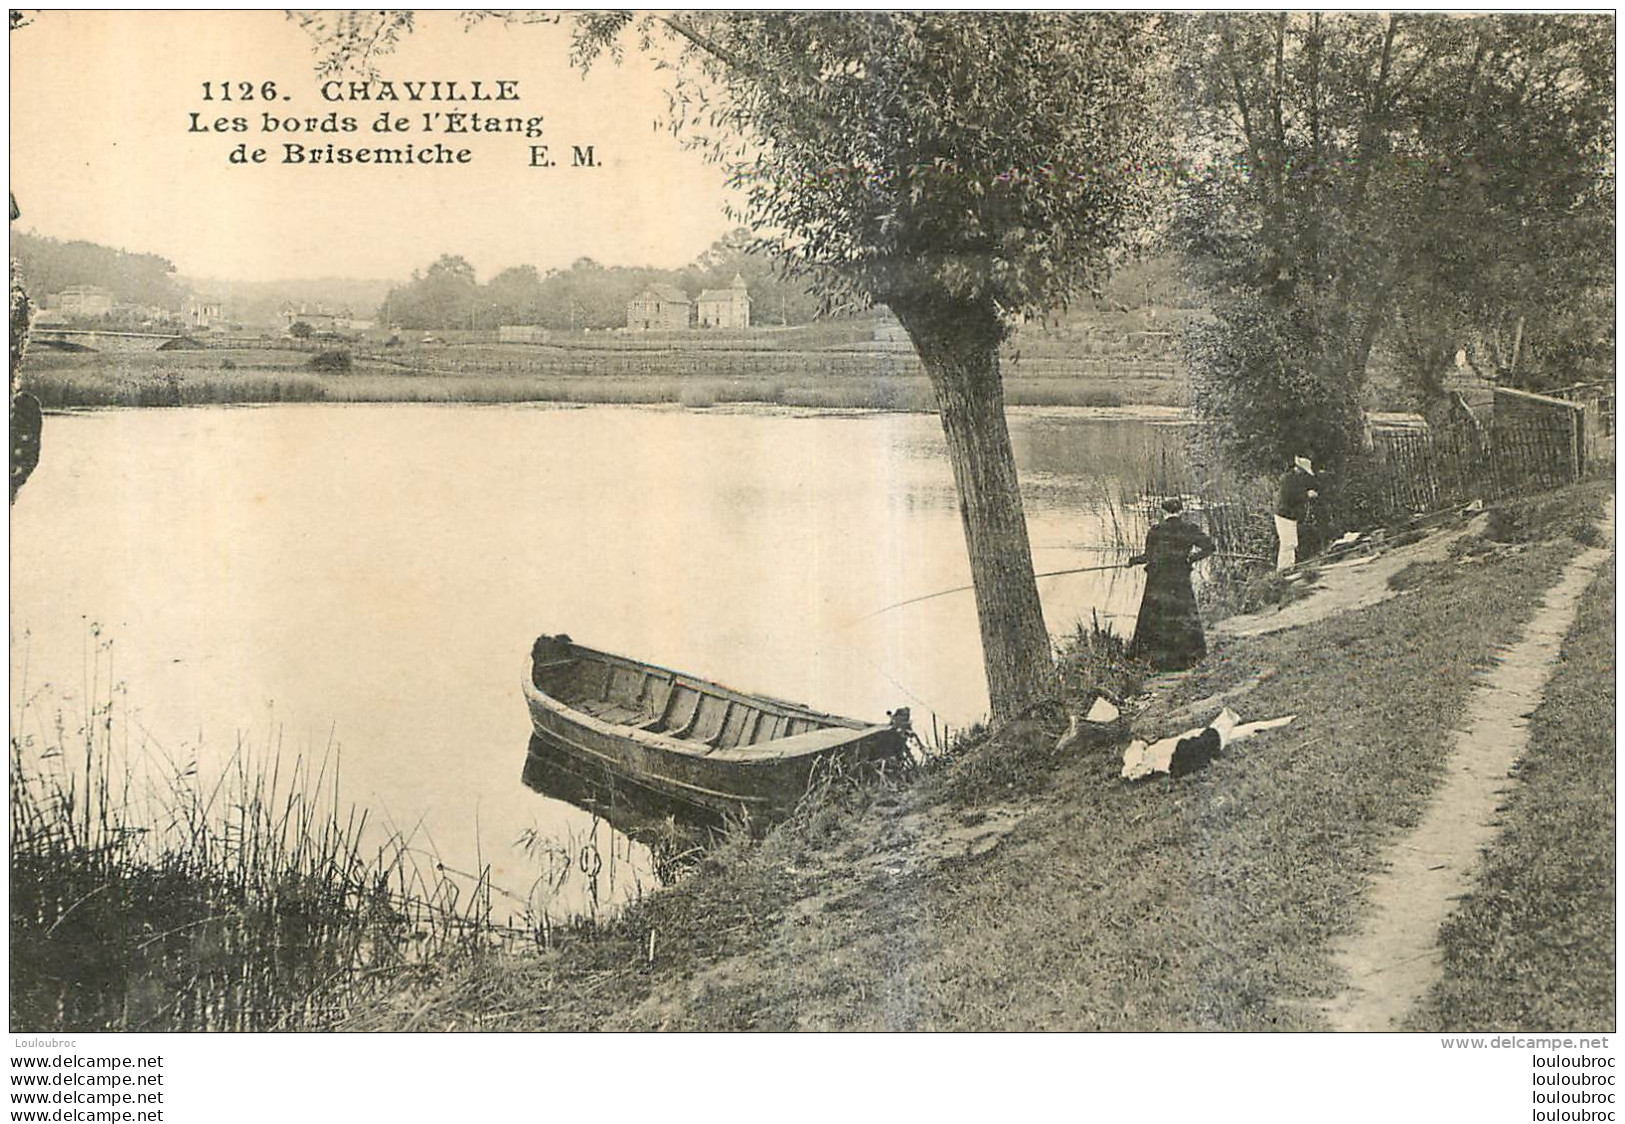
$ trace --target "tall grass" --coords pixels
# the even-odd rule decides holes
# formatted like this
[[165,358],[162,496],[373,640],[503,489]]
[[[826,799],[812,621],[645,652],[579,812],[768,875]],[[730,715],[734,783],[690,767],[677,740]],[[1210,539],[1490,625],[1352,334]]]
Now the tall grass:
[[[936,402],[919,366],[899,366],[892,357],[836,357],[808,352],[742,363],[728,356],[701,353],[642,357],[636,352],[557,356],[520,365],[482,362],[479,349],[458,349],[425,367],[384,357],[356,355],[350,371],[310,369],[305,353],[237,350],[223,356],[209,351],[120,355],[52,354],[31,361],[21,380],[46,408],[175,406],[283,402],[391,402],[679,404],[692,408],[747,403],[807,408],[933,412]],[[1177,379],[1097,377],[1082,371],[1036,376],[1011,373],[1005,379],[1006,401],[1012,406],[1110,407],[1134,404],[1182,404],[1185,390]]]
[[[1273,572],[1276,543],[1273,517],[1275,489],[1273,480],[1239,472],[1219,459],[1206,455],[1194,442],[1183,447],[1120,449],[1116,471],[1098,476],[1095,504],[1106,520],[1106,546],[1127,555],[1141,550],[1150,527],[1164,517],[1162,502],[1173,497],[1182,500],[1186,517],[1202,527],[1215,542],[1216,554],[1198,570],[1196,588],[1204,619],[1210,620],[1283,602],[1296,592]],[[1073,647],[1086,652],[1092,647],[1074,640]]]
[[1274,482],[1241,472],[1222,462],[1194,454],[1189,446],[1115,450],[1114,471],[1097,476],[1097,506],[1107,514],[1109,545],[1130,553],[1139,550],[1151,525],[1163,518],[1162,501],[1175,497],[1183,502],[1187,515],[1204,528],[1215,541],[1219,555],[1216,563],[1234,563],[1247,570],[1274,559],[1275,537],[1273,520]]
[[32,372],[22,381],[47,409],[86,407],[164,407],[250,403],[311,402],[330,400],[328,380],[318,375],[286,371],[260,372],[225,370],[203,372],[161,368],[137,377],[108,377],[80,370]]
[[[451,871],[403,832],[370,824],[367,812],[341,802],[338,748],[286,755],[276,739],[258,747],[241,740],[223,767],[206,767],[200,752],[177,759],[151,738],[135,737],[114,678],[113,643],[93,629],[86,653],[87,679],[80,711],[72,714],[20,679],[10,747],[10,1019],[13,1030],[256,1030],[312,1028],[329,1024],[400,972],[438,957],[480,954],[493,947],[546,941],[552,926],[594,920],[563,911],[551,897],[521,901],[494,886],[483,857],[470,875]],[[596,829],[590,838],[569,840],[569,854],[604,877]],[[616,877],[616,850],[612,845],[608,880]]]

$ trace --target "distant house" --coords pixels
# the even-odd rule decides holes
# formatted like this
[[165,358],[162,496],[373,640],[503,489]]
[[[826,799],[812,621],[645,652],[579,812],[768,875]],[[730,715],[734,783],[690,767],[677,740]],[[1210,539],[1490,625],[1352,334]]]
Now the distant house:
[[55,308],[66,317],[94,317],[105,316],[113,310],[114,298],[110,291],[99,286],[69,286],[55,296]]
[[194,294],[188,298],[186,309],[186,324],[190,329],[207,331],[218,326],[223,327],[223,307],[221,302],[217,299]]
[[737,274],[728,289],[703,290],[697,299],[698,323],[699,328],[744,329],[750,326],[750,299],[747,286],[741,275]]
[[502,343],[542,344],[548,342],[548,331],[543,327],[531,325],[503,325],[498,327],[498,340]]
[[683,291],[669,284],[658,283],[650,286],[627,305],[627,326],[629,331],[684,331],[690,327],[692,302]]
[[311,305],[301,303],[296,306],[290,303],[283,306],[280,313],[288,330],[297,322],[307,323],[314,333],[350,331],[353,327],[351,310],[347,308],[332,310],[321,304]]

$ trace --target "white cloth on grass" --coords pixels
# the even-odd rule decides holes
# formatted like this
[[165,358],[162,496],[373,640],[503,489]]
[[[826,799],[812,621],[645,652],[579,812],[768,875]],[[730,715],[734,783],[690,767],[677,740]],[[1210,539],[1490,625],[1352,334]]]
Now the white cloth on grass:
[[1136,738],[1125,750],[1121,775],[1123,779],[1135,780],[1170,771],[1173,755],[1180,742],[1198,737],[1207,729],[1213,729],[1218,735],[1221,749],[1266,730],[1283,726],[1295,720],[1295,715],[1243,724],[1235,712],[1226,706],[1207,727],[1193,728],[1151,744]]

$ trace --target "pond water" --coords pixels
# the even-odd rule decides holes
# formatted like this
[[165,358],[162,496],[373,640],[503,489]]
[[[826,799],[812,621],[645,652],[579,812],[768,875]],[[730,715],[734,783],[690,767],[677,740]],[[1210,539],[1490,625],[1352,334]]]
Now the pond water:
[[[496,883],[527,891],[536,870],[514,843],[529,829],[544,839],[579,841],[595,829],[590,816],[519,785],[529,723],[518,687],[534,636],[565,631],[579,641],[839,713],[882,720],[886,710],[910,705],[919,730],[976,721],[987,709],[973,599],[963,591],[880,612],[885,606],[970,583],[952,480],[935,417],[888,414],[844,416],[607,407],[289,406],[88,412],[47,418],[44,458],[11,512],[12,723],[26,691],[76,712],[90,691],[90,627],[111,638],[131,730],[175,759],[226,757],[239,742],[319,756],[330,741],[341,748],[345,794],[458,870],[491,862]],[[1177,427],[1061,410],[1013,411],[1011,421],[1038,572],[1109,563],[1118,486],[1179,445]],[[1096,612],[1128,632],[1143,579],[1138,569],[1040,579],[1047,626],[1059,635]],[[627,885],[649,884],[634,855]]]

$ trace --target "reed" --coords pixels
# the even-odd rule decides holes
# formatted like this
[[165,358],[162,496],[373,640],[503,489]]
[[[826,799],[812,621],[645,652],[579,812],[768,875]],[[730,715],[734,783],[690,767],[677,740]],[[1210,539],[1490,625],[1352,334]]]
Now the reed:
[[847,410],[856,409],[923,413],[935,410],[934,399],[928,383],[922,378],[889,377],[873,379],[834,379],[824,382],[792,386],[785,391],[782,400],[784,405],[802,408]]
[[[1193,440],[1184,448],[1114,450],[1115,471],[1101,474],[1098,503],[1109,515],[1110,545],[1129,553],[1139,549],[1150,526],[1164,516],[1160,506],[1165,499],[1178,498],[1184,503],[1187,514],[1214,539],[1220,558],[1234,564],[1229,568],[1252,573],[1273,560],[1276,546],[1273,521],[1274,485],[1270,480],[1237,471],[1229,465],[1205,454]],[[1227,568],[1210,563],[1208,573],[1211,578],[1222,578]]]
[[223,767],[205,767],[200,751],[176,757],[149,737],[136,737],[114,674],[114,644],[94,628],[87,643],[85,701],[73,712],[20,677],[10,743],[10,1022],[15,1031],[143,1031],[308,1029],[329,1025],[396,975],[431,960],[535,942],[549,925],[580,920],[562,913],[539,920],[527,901],[505,900],[482,857],[471,874],[450,870],[411,834],[382,826],[340,796],[340,752],[331,741],[318,752],[285,754],[278,737],[256,746],[241,740]]
[[1118,633],[1110,622],[1104,622],[1094,613],[1088,623],[1078,622],[1074,633],[1062,639],[1057,646],[1057,663],[1062,682],[1062,693],[1074,709],[1084,709],[1096,695],[1104,695],[1119,702],[1140,693],[1149,669],[1128,655],[1129,638]]

